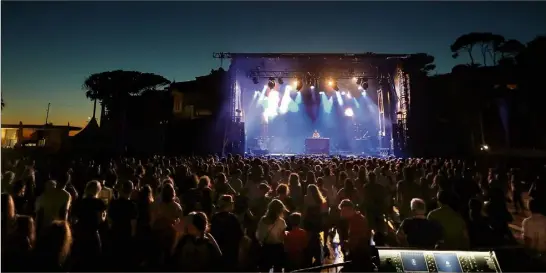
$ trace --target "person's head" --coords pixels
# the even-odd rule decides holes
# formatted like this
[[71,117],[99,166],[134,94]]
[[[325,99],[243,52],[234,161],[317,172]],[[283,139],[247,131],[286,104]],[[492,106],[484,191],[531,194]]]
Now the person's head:
[[42,233],[37,237],[36,246],[36,252],[38,256],[49,262],[63,265],[68,255],[69,255],[72,243],[72,236],[70,227],[66,221],[59,221],[57,220],[52,222],[49,226],[45,227]]
[[98,198],[98,196],[100,192],[102,189],[102,187],[99,181],[95,180],[91,180],[93,181],[89,181],[86,186],[84,191],[84,195],[85,197],[94,198]]
[[475,198],[471,198],[473,199],[470,199],[468,204],[469,208],[469,215],[471,219],[473,219],[482,215],[483,205],[483,201],[480,200]]
[[139,192],[139,201],[142,202],[153,203],[154,201],[153,193],[151,188],[149,185],[146,185],[142,186]]
[[425,202],[421,199],[417,198],[413,198],[410,203],[410,208],[414,215],[419,216],[425,215],[426,211],[426,206]]
[[309,171],[307,174],[306,181],[307,184],[314,184],[316,183],[316,179],[315,174],[313,171]]
[[452,199],[451,194],[447,191],[443,190],[439,190],[437,194],[437,199],[439,206],[446,206],[450,205]]
[[288,212],[288,211],[283,203],[278,199],[273,199],[268,205],[267,210],[265,215],[266,221],[267,219],[270,224],[274,223],[277,218],[282,218],[284,214],[284,213]]
[[366,178],[367,174],[366,170],[365,168],[361,168],[358,173],[358,178],[360,182],[361,183],[363,183],[368,179]]
[[191,236],[199,237],[203,236],[206,231],[207,233],[207,231],[209,227],[208,219],[205,213],[201,212],[191,212],[186,218],[187,224],[187,228],[188,234],[193,235]]
[[174,188],[172,184],[168,183],[168,184],[163,185],[161,193],[161,201],[165,203],[167,203],[174,202],[174,201],[176,194]]
[[344,181],[345,182],[348,177],[347,173],[345,171],[341,171],[339,174],[339,179],[340,181]]
[[301,213],[297,212],[293,212],[295,213],[290,214],[289,219],[288,217],[289,222],[292,226],[293,228],[297,228],[301,225],[302,217]]
[[261,182],[263,183],[260,183],[258,187],[259,189],[260,195],[262,196],[266,196],[271,190],[270,186],[265,182]]
[[289,193],[289,187],[285,184],[279,184],[277,187],[276,191],[276,195],[282,197],[284,197],[288,195]]
[[372,172],[368,174],[368,182],[371,183],[376,183],[376,174]]
[[129,180],[124,180],[126,181],[121,182],[120,189],[120,196],[124,198],[129,198],[131,195],[134,189],[134,187],[133,182]]
[[349,178],[346,178],[344,181],[344,189],[349,192],[353,191],[354,189],[355,191],[355,188],[353,180]]
[[57,182],[53,180],[48,180],[47,182],[46,180],[45,187],[45,192],[50,192],[56,189],[57,187]]
[[325,198],[322,194],[317,186],[313,184],[309,184],[307,188],[307,193],[313,200],[317,205],[326,203],[326,199]]
[[291,173],[288,180],[289,186],[293,187],[300,186],[300,182],[299,175],[296,173]]
[[11,171],[6,171],[2,176],[2,191],[6,191],[7,189],[15,179],[15,173]]
[[230,195],[223,195],[219,198],[218,203],[219,209],[222,211],[226,211],[230,212],[234,210],[234,201],[232,196]]
[[222,172],[221,172],[217,174],[217,178],[216,183],[220,184],[224,184],[227,183],[227,179],[226,175]]
[[23,196],[25,193],[26,186],[24,180],[17,180],[12,183],[12,194],[15,196]]
[[109,187],[113,187],[117,184],[118,180],[118,176],[115,170],[113,169],[109,169],[106,174],[105,177],[105,185]]
[[317,178],[317,184],[316,182],[317,187],[322,188],[324,187],[324,179],[322,177],[318,177],[320,178]]
[[243,213],[247,211],[249,207],[249,200],[245,196],[239,195],[240,196],[236,196],[234,202],[234,213],[238,214]]
[[211,185],[210,178],[207,176],[202,176],[199,180],[198,187],[199,189],[210,188],[210,183]]
[[55,169],[50,172],[49,177],[50,180],[53,180],[57,182],[57,188],[64,188],[71,180],[71,175],[65,170],[67,169]]
[[340,211],[340,216],[343,218],[349,218],[353,216],[356,212],[354,203],[350,200],[349,199],[345,199],[341,201],[338,207],[338,208]]

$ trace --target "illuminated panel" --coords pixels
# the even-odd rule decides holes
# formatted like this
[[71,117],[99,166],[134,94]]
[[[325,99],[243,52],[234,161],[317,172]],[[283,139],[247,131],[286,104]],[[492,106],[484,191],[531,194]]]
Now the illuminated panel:
[[380,269],[381,272],[417,272],[421,273],[430,272],[501,272],[498,261],[494,252],[484,251],[426,251],[414,250],[392,249],[379,249]]

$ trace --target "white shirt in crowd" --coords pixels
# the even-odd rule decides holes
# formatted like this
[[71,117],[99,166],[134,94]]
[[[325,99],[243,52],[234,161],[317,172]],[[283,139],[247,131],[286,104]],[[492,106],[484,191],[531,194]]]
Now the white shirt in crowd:
[[265,244],[279,244],[284,243],[284,237],[285,231],[287,226],[285,220],[281,218],[277,218],[273,224],[267,224],[263,222],[263,218],[261,218],[258,224],[258,227],[256,233],[256,238],[261,242]]
[[41,220],[41,227],[48,226],[48,225],[55,220],[66,220],[66,214],[64,219],[59,215],[62,208],[68,208],[70,206],[71,198],[70,194],[66,190],[54,188],[50,190],[46,190],[43,194],[38,197],[36,201],[36,205],[35,209],[37,213],[41,210],[43,210],[43,216]]
[[522,225],[522,235],[524,239],[527,238],[530,242],[529,247],[537,251],[542,253],[546,253],[546,216],[541,214],[535,213],[529,217],[523,220]]

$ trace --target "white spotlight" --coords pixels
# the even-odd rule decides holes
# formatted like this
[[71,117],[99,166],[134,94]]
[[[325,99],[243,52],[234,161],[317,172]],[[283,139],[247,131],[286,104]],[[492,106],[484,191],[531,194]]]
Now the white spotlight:
[[344,95],[347,93],[344,91],[342,91],[341,94]]
[[358,86],[358,87],[359,90],[363,90],[363,87],[362,86]]
[[310,87],[311,89],[315,89],[315,86],[311,85]]
[[357,78],[355,77],[353,77],[352,80],[355,84],[357,82]]
[[367,94],[365,90],[364,91],[363,90],[361,94],[363,95],[361,96],[366,96]]
[[347,93],[346,95],[348,99],[352,98],[351,93]]
[[346,108],[344,112],[345,116],[349,117],[353,117],[354,115],[354,113],[352,109],[350,108]]

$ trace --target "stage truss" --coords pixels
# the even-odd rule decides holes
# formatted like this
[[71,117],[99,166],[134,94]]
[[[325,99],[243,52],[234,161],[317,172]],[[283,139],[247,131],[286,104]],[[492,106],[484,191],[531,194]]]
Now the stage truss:
[[[408,143],[408,132],[407,121],[410,104],[410,76],[406,73],[401,65],[397,65],[396,71],[392,73],[381,73],[378,68],[376,73],[357,72],[352,69],[327,71],[285,71],[261,69],[259,66],[245,71],[246,77],[257,79],[276,79],[280,78],[311,79],[319,80],[327,78],[344,79],[350,79],[354,78],[378,80],[379,84],[377,91],[378,118],[379,130],[378,134],[379,142],[379,152],[381,156],[395,155],[400,156],[405,155]],[[241,90],[236,81],[238,69],[229,68],[229,82],[230,118],[230,124],[227,128],[225,143],[231,143],[232,149],[226,149],[235,154],[244,154],[245,139],[244,124],[244,117]],[[328,56],[323,59],[331,58],[348,59],[354,64],[362,63],[368,58],[398,59],[407,58],[408,54],[376,54],[372,53],[358,54],[330,54],[268,53],[264,54],[256,53],[213,53],[213,57],[219,59],[223,65],[224,59],[248,58],[265,58],[269,60],[284,58],[301,59],[305,60],[313,57]],[[392,126],[386,126],[389,120]],[[267,131],[267,127],[261,129]]]

